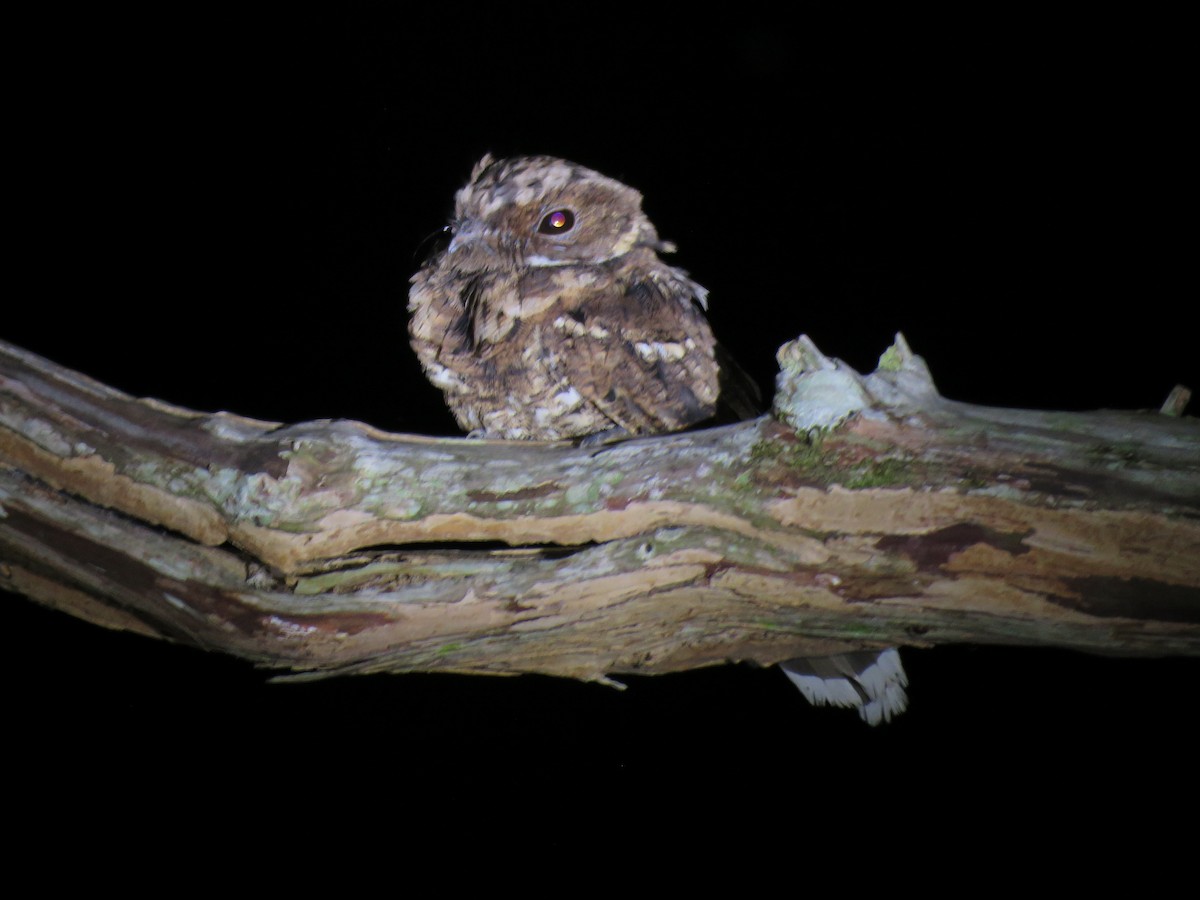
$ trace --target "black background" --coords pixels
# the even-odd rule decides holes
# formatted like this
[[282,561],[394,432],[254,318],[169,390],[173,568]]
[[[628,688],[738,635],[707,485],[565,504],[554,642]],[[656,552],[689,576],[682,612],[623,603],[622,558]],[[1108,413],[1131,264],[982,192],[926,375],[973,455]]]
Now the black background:
[[[1176,382],[1200,387],[1194,329],[1194,239],[1190,75],[1169,23],[971,17],[832,22],[813,13],[792,21],[655,22],[630,8],[631,21],[528,12],[518,23],[500,7],[430,16],[185,16],[33,22],[19,33],[26,61],[9,94],[9,283],[0,336],[133,394],[278,421],[350,417],[394,432],[457,433],[406,343],[406,284],[475,160],[485,152],[563,155],[638,187],[660,234],[680,245],[675,261],[711,290],[711,321],[720,338],[769,391],[779,344],[804,332],[825,352],[867,371],[899,330],[928,362],[943,394],[969,402],[1031,408],[1157,408]],[[815,827],[831,809],[884,810],[890,823],[935,810],[981,826],[1015,817],[1049,835],[1065,822],[1099,837],[1131,814],[1153,822],[1164,806],[1196,799],[1192,733],[1198,669],[1194,660],[1109,660],[1061,652],[968,647],[906,652],[912,709],[892,726],[868,730],[852,713],[811,709],[777,671],[735,666],[628,682],[628,691],[542,678],[374,677],[285,686],[236,661],[93,628],[6,595],[10,645],[2,659],[10,745],[32,779],[63,787],[68,807],[101,782],[118,798],[186,798],[192,809],[233,809],[255,796],[266,806],[414,802],[419,786],[455,796],[503,783],[632,822],[675,808],[664,796],[719,799],[747,823],[784,811]]]

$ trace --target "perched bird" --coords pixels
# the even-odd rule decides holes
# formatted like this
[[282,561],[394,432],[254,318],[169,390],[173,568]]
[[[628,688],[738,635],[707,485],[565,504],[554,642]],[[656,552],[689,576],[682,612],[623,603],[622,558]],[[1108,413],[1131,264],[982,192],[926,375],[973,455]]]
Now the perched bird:
[[543,156],[498,160],[486,155],[475,167],[468,184],[458,192],[449,247],[413,277],[409,303],[411,342],[429,379],[442,390],[461,428],[482,437],[549,440],[582,437],[618,429],[631,435],[675,431],[714,416],[720,388],[715,341],[703,313],[707,292],[685,273],[662,262],[657,253],[671,251],[641,209],[641,194],[628,186],[570,162]]
[[[717,343],[706,319],[707,291],[682,270],[665,264],[658,255],[674,251],[641,210],[642,196],[637,190],[580,165],[543,155],[499,160],[485,154],[457,195],[448,248],[431,258],[412,279],[409,300],[411,342],[428,377],[442,392],[459,425],[475,437],[548,440],[651,434],[679,430],[726,412],[733,419],[758,414],[757,388]],[[858,706],[864,719],[874,724],[904,709],[904,674],[894,649],[881,665],[867,652],[813,661],[792,660],[785,669],[810,702]]]

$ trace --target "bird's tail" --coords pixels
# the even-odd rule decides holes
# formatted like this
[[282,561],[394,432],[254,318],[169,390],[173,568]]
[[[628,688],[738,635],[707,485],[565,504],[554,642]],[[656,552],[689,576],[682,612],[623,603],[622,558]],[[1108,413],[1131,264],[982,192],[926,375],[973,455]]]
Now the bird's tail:
[[908,682],[897,649],[889,648],[882,651],[858,651],[826,657],[792,659],[779,663],[786,675],[812,704],[857,708],[861,719],[873,726],[891,719],[905,710],[907,703],[905,688]]
[[758,386],[750,376],[736,361],[719,341],[715,346],[714,351],[719,373],[719,394],[717,404],[717,421],[721,423],[742,421],[759,416],[765,410],[762,394]]

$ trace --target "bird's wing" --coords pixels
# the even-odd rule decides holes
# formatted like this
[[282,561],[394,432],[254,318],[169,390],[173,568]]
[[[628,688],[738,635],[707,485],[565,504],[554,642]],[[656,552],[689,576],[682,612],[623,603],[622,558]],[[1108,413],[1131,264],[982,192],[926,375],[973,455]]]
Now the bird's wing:
[[791,659],[780,663],[780,667],[811,704],[858,708],[859,716],[870,725],[877,725],[903,712],[907,705],[906,687],[908,682],[897,649],[889,648],[882,651],[859,651],[825,657]]
[[695,301],[694,284],[666,266],[612,279],[606,290],[564,292],[543,324],[541,338],[547,367],[613,423],[633,435],[675,431],[714,416],[719,386],[712,332]]

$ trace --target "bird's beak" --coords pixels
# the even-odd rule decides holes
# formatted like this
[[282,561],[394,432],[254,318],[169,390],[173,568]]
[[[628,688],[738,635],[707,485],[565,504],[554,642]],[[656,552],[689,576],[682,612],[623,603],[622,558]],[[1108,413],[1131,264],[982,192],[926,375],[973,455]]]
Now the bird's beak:
[[447,249],[448,254],[453,254],[474,241],[479,237],[479,228],[470,222],[453,223],[449,228],[454,233]]

